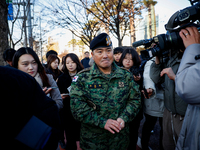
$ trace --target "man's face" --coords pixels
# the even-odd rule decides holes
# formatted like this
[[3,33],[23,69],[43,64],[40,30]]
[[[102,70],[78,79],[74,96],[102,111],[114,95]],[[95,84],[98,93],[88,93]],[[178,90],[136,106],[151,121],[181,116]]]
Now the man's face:
[[92,51],[94,52],[91,53],[94,60],[98,67],[103,68],[101,69],[106,69],[110,67],[111,67],[111,65],[114,59],[113,58],[113,51],[111,47],[107,47],[103,48],[98,48]]
[[85,57],[88,58],[89,58],[89,53],[85,53]]
[[121,57],[122,53],[116,53],[118,54],[114,54],[114,58],[116,62],[120,62],[119,61]]

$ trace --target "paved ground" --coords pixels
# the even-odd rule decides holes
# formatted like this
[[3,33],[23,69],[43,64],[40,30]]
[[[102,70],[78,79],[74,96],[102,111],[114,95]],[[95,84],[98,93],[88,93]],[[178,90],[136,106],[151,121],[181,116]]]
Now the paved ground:
[[[152,133],[150,139],[149,143],[149,147],[153,150],[159,150],[159,142],[160,128],[161,130],[159,123],[159,122],[158,120],[154,128],[154,133]],[[139,138],[141,138],[142,132],[143,122],[144,124],[145,119],[144,117],[140,124],[139,133]],[[140,150],[139,146],[138,148],[137,146],[137,150]]]

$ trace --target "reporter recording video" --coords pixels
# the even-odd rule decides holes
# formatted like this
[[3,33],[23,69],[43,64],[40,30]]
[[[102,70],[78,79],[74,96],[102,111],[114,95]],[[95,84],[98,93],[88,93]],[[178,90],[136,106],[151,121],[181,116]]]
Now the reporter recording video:
[[200,94],[199,90],[200,84],[200,50],[200,34],[197,29],[198,28],[193,27],[189,27],[180,31],[180,35],[186,48],[175,80],[176,87],[176,91],[178,94],[188,105],[185,117],[181,131],[179,137],[177,144],[176,150],[181,150],[187,148],[187,149],[198,150],[200,149]]
[[[163,116],[163,146],[165,150],[180,149],[192,149],[196,150],[200,149],[200,140],[199,136],[200,130],[200,115],[199,88],[200,71],[200,63],[199,65],[200,57],[200,46],[196,43],[200,43],[200,35],[199,37],[200,27],[199,23],[200,19],[200,1],[191,1],[192,6],[188,7],[173,14],[165,26],[167,33],[158,35],[150,39],[141,40],[136,42],[132,44],[133,48],[144,44],[146,50],[142,51],[141,52],[142,59],[150,60],[151,58],[156,57],[155,62],[152,63],[150,70],[150,76],[152,80],[156,83],[163,82],[165,86],[164,93],[164,102],[165,108]],[[186,132],[186,128],[188,129],[190,126],[190,133]],[[188,117],[187,115],[191,113],[195,115]],[[186,121],[182,122],[185,117],[186,116]],[[196,116],[196,120],[192,117]],[[187,120],[192,118],[194,119],[187,121]],[[193,109],[191,111],[187,109]],[[183,126],[181,131],[182,124]]]

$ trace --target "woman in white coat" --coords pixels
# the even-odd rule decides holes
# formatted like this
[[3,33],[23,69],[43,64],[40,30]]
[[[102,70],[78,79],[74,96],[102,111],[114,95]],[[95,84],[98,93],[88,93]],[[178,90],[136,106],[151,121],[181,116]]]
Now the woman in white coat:
[[160,136],[160,148],[161,150],[163,149],[162,144],[162,120],[164,109],[164,101],[162,85],[161,84],[157,85],[152,81],[149,75],[150,69],[150,67],[154,60],[154,57],[153,59],[146,62],[144,69],[143,78],[143,82],[144,86],[147,91],[148,94],[147,97],[145,95],[143,111],[144,111],[145,120],[142,131],[141,145],[143,150],[149,150],[148,145],[151,133],[157,121],[157,118],[159,118],[159,122],[161,127]]

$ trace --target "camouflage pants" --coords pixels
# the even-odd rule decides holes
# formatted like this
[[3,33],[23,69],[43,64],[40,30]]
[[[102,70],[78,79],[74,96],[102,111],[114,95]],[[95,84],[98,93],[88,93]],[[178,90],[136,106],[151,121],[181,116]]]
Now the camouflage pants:
[[117,133],[113,134],[109,132],[104,129],[99,129],[102,131],[91,132],[91,130],[81,130],[80,142],[80,146],[82,149],[83,150],[126,150],[128,146],[129,142],[129,138],[128,133],[126,129],[121,130],[120,133]]

